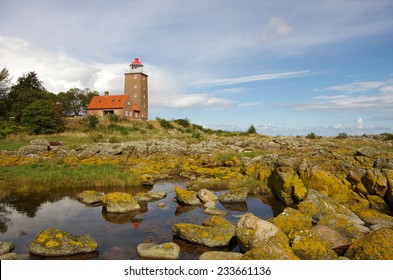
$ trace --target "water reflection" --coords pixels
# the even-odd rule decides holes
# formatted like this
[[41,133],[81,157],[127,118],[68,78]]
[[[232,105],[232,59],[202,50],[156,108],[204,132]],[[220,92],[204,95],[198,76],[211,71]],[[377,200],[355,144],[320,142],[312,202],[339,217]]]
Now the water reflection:
[[[136,251],[137,245],[143,242],[154,242],[158,243],[175,242],[181,247],[180,259],[194,259],[199,258],[200,254],[214,249],[189,243],[179,239],[172,234],[172,226],[177,223],[188,223],[201,224],[208,215],[204,214],[202,206],[180,206],[173,201],[175,196],[174,185],[186,186],[180,182],[162,182],[151,188],[144,188],[129,190],[123,188],[119,189],[108,189],[102,188],[98,190],[107,193],[113,191],[123,191],[135,194],[142,191],[165,191],[168,195],[163,199],[147,203],[141,203],[142,209],[138,211],[118,214],[109,213],[102,207],[89,207],[77,201],[76,197],[82,190],[63,190],[57,193],[34,193],[22,195],[13,195],[2,201],[0,208],[0,240],[15,243],[15,253],[23,254],[32,259],[39,258],[29,254],[29,247],[31,242],[41,230],[53,227],[78,235],[90,234],[99,244],[98,254],[77,256],[74,258],[91,259],[138,259]],[[216,206],[229,212],[226,218],[235,224],[241,215],[249,211],[261,218],[266,219],[271,218],[278,208],[267,205],[262,200],[270,202],[271,198],[265,197],[250,197],[245,204],[222,205],[219,201]],[[217,250],[232,251],[239,251],[235,241],[231,246]]]

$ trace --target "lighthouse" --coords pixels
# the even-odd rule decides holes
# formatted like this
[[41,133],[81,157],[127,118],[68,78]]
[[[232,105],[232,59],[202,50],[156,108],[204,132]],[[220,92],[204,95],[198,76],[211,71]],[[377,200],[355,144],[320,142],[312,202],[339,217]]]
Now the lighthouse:
[[137,56],[130,65],[130,71],[125,74],[124,94],[129,96],[131,102],[135,107],[136,111],[139,110],[139,118],[146,120],[148,119],[148,75],[145,73],[143,68],[144,66]]

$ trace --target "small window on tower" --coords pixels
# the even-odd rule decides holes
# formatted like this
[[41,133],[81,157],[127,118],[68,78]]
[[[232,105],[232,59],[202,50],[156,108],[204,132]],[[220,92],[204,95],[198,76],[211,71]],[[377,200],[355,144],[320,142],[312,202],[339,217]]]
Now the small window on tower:
[[127,104],[129,107],[131,105],[130,101],[128,101]]
[[134,79],[137,79],[137,77],[138,76],[134,75]]
[[135,90],[137,87],[137,85],[134,85]]
[[134,98],[137,98],[137,94],[134,94]]

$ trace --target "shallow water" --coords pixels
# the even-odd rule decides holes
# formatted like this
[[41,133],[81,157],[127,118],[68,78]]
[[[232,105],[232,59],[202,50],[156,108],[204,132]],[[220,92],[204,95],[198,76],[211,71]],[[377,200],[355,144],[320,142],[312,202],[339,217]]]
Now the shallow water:
[[[208,215],[204,213],[202,207],[194,206],[179,206],[174,200],[174,188],[177,184],[186,188],[183,182],[159,182],[152,188],[142,190],[147,191],[164,191],[168,193],[167,198],[144,204],[144,212],[134,212],[123,214],[109,214],[100,207],[90,207],[78,202],[75,198],[77,194],[76,190],[60,193],[35,193],[10,197],[0,203],[0,240],[13,242],[15,246],[15,253],[24,255],[25,259],[37,259],[38,257],[29,254],[29,245],[40,231],[52,227],[63,230],[75,235],[89,234],[98,242],[99,246],[98,254],[72,257],[72,258],[105,259],[139,259],[136,250],[137,245],[146,241],[158,243],[174,242],[181,246],[180,259],[197,259],[204,252],[211,250],[238,251],[239,247],[235,244],[226,248],[210,248],[185,242],[173,235],[171,228],[174,223],[190,223],[201,224]],[[246,204],[223,205],[218,202],[217,207],[230,213],[226,218],[235,224],[238,220],[240,215],[250,212],[263,219],[273,218],[273,210],[266,198],[256,197],[249,197]],[[142,191],[140,189],[133,192]],[[166,203],[163,208],[162,203]]]

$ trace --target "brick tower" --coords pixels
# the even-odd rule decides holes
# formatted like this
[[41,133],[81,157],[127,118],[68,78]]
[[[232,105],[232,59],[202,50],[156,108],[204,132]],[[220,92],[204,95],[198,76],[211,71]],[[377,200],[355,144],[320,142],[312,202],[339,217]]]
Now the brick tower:
[[135,105],[139,108],[140,114],[139,118],[144,120],[148,120],[148,75],[143,72],[143,65],[138,58],[134,58],[136,59],[130,64],[130,72],[125,73],[125,79],[124,94],[130,97],[131,104]]

